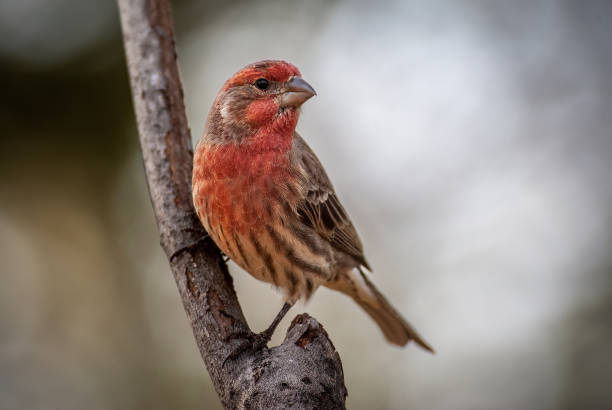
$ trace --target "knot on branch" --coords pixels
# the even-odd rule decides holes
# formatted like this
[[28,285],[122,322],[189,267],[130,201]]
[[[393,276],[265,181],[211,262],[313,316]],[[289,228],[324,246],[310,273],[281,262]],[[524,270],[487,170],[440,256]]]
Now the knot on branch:
[[231,388],[239,396],[239,408],[253,409],[343,409],[347,393],[340,358],[322,325],[315,319],[307,314],[301,314],[294,319],[282,344],[269,350],[265,350],[247,364],[247,368]]

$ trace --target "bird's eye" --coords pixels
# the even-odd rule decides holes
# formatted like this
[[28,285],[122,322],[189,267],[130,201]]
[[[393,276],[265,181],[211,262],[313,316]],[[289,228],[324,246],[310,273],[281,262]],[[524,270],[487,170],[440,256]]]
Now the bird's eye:
[[263,90],[264,90],[268,89],[269,85],[270,85],[268,80],[264,78],[260,78],[255,81],[255,85],[258,89]]

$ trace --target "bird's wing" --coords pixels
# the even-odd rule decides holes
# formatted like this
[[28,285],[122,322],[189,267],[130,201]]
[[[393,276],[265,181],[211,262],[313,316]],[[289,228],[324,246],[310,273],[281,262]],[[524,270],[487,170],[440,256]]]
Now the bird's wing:
[[322,165],[314,153],[297,131],[294,135],[293,159],[303,174],[304,195],[297,205],[297,211],[302,222],[314,230],[335,248],[353,257],[359,263],[371,271],[371,269],[364,255],[362,243],[346,211],[340,202]]

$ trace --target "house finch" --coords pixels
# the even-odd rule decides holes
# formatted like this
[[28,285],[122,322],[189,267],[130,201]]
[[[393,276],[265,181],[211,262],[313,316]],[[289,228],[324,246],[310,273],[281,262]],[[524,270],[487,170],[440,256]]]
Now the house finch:
[[193,198],[198,217],[218,247],[235,262],[257,279],[270,283],[283,290],[286,304],[265,334],[265,343],[284,314],[298,299],[308,299],[320,285],[339,291],[351,297],[375,320],[389,342],[402,346],[412,339],[424,349],[433,350],[400,315],[372,283],[362,269],[370,267],[364,255],[362,244],[321,163],[303,139],[295,130],[302,104],[317,93],[304,79],[296,67],[284,61],[265,60],[249,65],[230,78],[219,91],[209,114],[203,135],[196,147],[193,174]]

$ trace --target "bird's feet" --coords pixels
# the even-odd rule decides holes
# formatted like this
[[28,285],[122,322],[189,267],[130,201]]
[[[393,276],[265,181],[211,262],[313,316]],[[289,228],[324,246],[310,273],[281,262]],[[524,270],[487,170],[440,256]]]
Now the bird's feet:
[[267,346],[278,325],[283,318],[290,309],[292,305],[288,303],[284,303],[284,304],[280,311],[275,318],[269,327],[261,333],[255,334],[252,337],[252,345],[254,350],[258,350],[262,349]]
[[254,334],[251,338],[252,347],[254,351],[261,350],[267,346],[273,334],[273,332],[269,332],[269,328],[264,331],[260,333],[256,334]]

